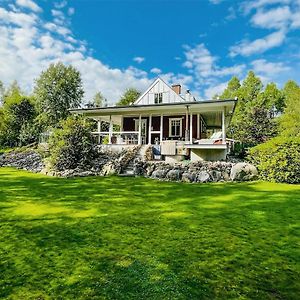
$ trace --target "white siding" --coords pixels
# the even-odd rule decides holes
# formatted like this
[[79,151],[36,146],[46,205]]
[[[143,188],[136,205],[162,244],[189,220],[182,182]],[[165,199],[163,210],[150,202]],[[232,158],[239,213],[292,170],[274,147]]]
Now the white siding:
[[184,102],[185,100],[174,92],[171,87],[168,86],[164,81],[159,78],[148,88],[148,89],[145,93],[141,95],[141,97],[137,100],[135,104],[138,105],[151,105],[155,104],[154,99],[154,95],[160,93],[164,94],[163,95],[162,103],[167,103]]

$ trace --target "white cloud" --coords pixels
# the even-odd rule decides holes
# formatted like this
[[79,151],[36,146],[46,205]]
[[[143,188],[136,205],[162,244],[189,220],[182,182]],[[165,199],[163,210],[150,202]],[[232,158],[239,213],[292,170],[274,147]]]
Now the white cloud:
[[254,14],[251,20],[252,24],[255,26],[263,28],[272,29],[280,29],[287,26],[291,16],[292,15],[289,7],[287,6],[281,6],[283,7],[278,7],[268,10],[258,10],[256,14]]
[[262,38],[257,39],[253,41],[244,40],[235,45],[230,48],[230,56],[233,57],[238,56],[236,55],[248,56],[259,53],[262,53],[272,48],[280,46],[284,42],[286,34],[286,30],[280,30],[276,32],[274,32]]
[[227,86],[227,82],[224,82],[217,85],[212,86],[206,89],[205,90],[204,94],[207,99],[212,99],[215,95],[219,95],[223,93],[223,92]]
[[161,69],[157,68],[152,68],[150,71],[151,73],[158,74],[162,73]]
[[145,58],[144,57],[136,56],[138,57],[134,57],[133,60],[134,61],[138,63],[139,64],[140,64],[145,61]]
[[71,30],[69,28],[61,26],[58,25],[50,22],[48,22],[44,24],[44,28],[55,33],[57,33],[61,35],[66,36],[71,34]]
[[21,12],[9,11],[5,10],[5,9],[0,7],[0,21],[7,24],[11,24],[16,25],[22,27],[29,27],[35,24],[37,20],[37,19],[36,15],[32,14],[26,14]]
[[63,30],[60,34],[67,34],[69,29],[61,27],[51,22],[46,22],[35,14],[25,14],[22,12],[15,12],[8,9],[0,8],[0,57],[5,58],[0,60],[0,79],[7,85],[16,79],[24,90],[30,93],[33,88],[34,80],[39,76],[40,72],[48,68],[49,64],[60,61],[66,64],[71,64],[77,68],[81,73],[86,94],[85,99],[91,99],[95,92],[101,90],[111,103],[116,102],[125,89],[129,87],[134,87],[143,91],[151,82],[148,78],[146,72],[133,67],[129,67],[125,70],[115,69],[104,64],[100,61],[88,55],[84,43],[76,39],[70,35],[65,38],[60,38],[57,35],[57,30]]
[[27,8],[35,12],[41,12],[42,10],[36,3],[30,0],[16,0],[16,4],[22,7]]
[[292,0],[255,0],[251,1],[247,0],[248,1],[244,1],[241,5],[241,9],[245,14],[249,14],[252,10],[261,9],[259,8],[268,7],[277,4],[282,5],[286,4],[290,4]]
[[253,67],[254,72],[270,77],[271,77],[277,74],[281,74],[282,73],[290,70],[290,67],[289,67],[285,64],[281,62],[268,62],[267,60],[263,59],[259,59],[251,62],[251,64]]
[[196,78],[201,79],[211,77],[222,77],[230,75],[239,74],[244,70],[245,66],[244,64],[236,65],[229,67],[221,67],[217,65],[218,58],[212,55],[208,49],[206,48],[204,44],[199,44],[193,48],[185,45],[186,52],[185,50],[185,55],[186,59],[183,66],[191,70],[192,73],[195,74]]
[[54,7],[58,9],[61,9],[65,7],[66,5],[67,7],[67,2],[68,1],[64,0],[59,2],[54,2]]
[[249,56],[253,54],[262,53],[271,49],[282,45],[291,31],[300,28],[300,0],[255,0],[253,1],[244,1],[240,7],[242,11],[245,15],[252,14],[250,21],[250,24],[254,27],[262,28],[263,29],[276,30],[259,39],[253,40],[242,40],[230,48],[230,56],[233,57],[238,55]]

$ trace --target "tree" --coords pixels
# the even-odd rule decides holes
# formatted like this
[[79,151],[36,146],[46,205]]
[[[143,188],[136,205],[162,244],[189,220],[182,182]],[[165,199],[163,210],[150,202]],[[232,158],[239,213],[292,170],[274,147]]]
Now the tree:
[[51,64],[47,70],[41,73],[40,77],[36,81],[36,85],[34,91],[37,106],[39,114],[40,114],[39,119],[43,122],[46,127],[51,126],[55,127],[61,119],[66,119],[69,114],[69,109],[78,107],[81,103],[84,93],[82,86],[82,82],[80,74],[73,66],[66,66],[60,62],[55,64]]
[[230,90],[232,96],[238,96],[238,102],[231,123],[229,130],[229,136],[239,140],[244,143],[248,143],[253,144],[254,137],[250,137],[248,132],[246,128],[253,126],[253,122],[252,118],[255,113],[253,110],[258,104],[258,96],[262,89],[262,84],[260,78],[256,77],[253,71],[250,71],[240,87],[238,89],[238,84],[237,80],[233,78],[231,81],[231,89],[227,88],[227,94]]
[[36,141],[38,136],[34,122],[36,116],[36,112],[33,98],[16,94],[18,93],[11,93],[10,96],[6,96],[4,104],[1,113],[3,117],[2,118],[0,126],[0,142],[3,146],[7,146],[12,147],[25,145]]
[[281,135],[288,137],[293,137],[300,136],[300,88],[296,82],[289,80],[285,85],[283,91],[285,98],[285,102],[286,106],[284,110],[284,114],[281,116],[280,123],[280,131]]
[[258,96],[259,105],[269,110],[275,114],[281,114],[284,110],[285,104],[285,100],[284,93],[280,90],[277,87],[275,83],[269,83],[268,85],[267,83],[265,90]]
[[0,79],[0,106],[3,105],[4,100],[5,88],[3,83]]
[[92,101],[89,102],[85,105],[89,108],[96,107],[103,107],[107,105],[107,99],[103,96],[101,92],[97,92],[94,96]]
[[241,86],[240,81],[236,76],[235,76],[234,75],[228,83],[227,87],[219,98],[222,99],[233,99],[238,96],[238,92]]
[[86,170],[90,169],[94,159],[97,155],[97,151],[92,133],[92,123],[81,116],[71,116],[60,122],[59,127],[54,129],[53,133],[50,137],[49,142],[50,160],[54,168],[59,171],[69,169],[82,168]]
[[139,97],[142,94],[139,91],[133,88],[128,88],[121,97],[119,101],[118,100],[117,105],[124,106],[133,104]]
[[103,107],[107,101],[104,96],[103,96],[101,92],[97,92],[94,97],[93,100],[93,104],[94,102],[95,107]]

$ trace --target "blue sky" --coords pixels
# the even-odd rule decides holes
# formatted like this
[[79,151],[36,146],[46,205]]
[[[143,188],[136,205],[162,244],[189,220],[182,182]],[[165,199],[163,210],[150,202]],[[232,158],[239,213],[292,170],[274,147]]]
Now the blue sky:
[[80,70],[86,91],[85,100],[89,99],[99,90],[109,99],[110,103],[115,103],[126,88],[131,87],[143,90],[159,75],[170,83],[182,83],[185,88],[189,88],[198,99],[206,99],[223,90],[230,78],[235,74],[242,80],[249,70],[254,70],[262,79],[264,83],[275,81],[280,87],[288,79],[299,80],[300,53],[299,48],[300,33],[300,0],[256,0],[252,1],[216,0],[83,0],[56,1],[36,0],[0,0],[0,80],[7,85],[15,78],[26,92],[31,93],[34,80],[50,63],[59,61],[73,65]]

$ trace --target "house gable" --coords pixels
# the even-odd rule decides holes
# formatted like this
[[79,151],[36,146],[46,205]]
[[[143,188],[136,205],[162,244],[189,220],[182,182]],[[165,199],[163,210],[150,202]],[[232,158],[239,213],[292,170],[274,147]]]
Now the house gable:
[[138,98],[134,104],[135,105],[149,105],[173,103],[184,102],[185,100],[182,96],[178,95],[171,87],[160,78],[157,78],[145,92]]

